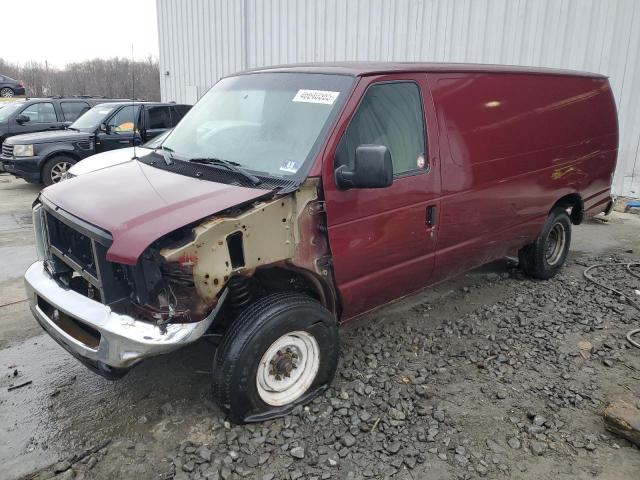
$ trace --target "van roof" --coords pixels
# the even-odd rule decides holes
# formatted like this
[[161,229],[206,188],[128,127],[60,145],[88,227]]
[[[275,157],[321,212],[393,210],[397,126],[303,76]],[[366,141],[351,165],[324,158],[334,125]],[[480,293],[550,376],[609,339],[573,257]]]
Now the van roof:
[[273,72],[294,72],[340,74],[355,76],[363,76],[376,74],[410,72],[418,72],[489,73],[511,73],[545,75],[555,75],[600,78],[608,78],[604,75],[587,72],[539,67],[461,63],[411,62],[331,62],[327,63],[307,63],[279,65],[248,70],[240,73]]

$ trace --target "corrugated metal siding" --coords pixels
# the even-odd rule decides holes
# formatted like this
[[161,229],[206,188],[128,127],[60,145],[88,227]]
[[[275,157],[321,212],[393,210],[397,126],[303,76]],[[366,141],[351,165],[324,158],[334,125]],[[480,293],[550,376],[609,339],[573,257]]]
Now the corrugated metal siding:
[[195,101],[220,77],[245,68],[295,62],[347,60],[453,61],[557,67],[593,71],[609,75],[618,104],[621,137],[619,161],[614,182],[614,192],[621,195],[640,196],[640,43],[640,1],[636,0],[181,0],[157,0],[160,51],[161,91],[163,100]]

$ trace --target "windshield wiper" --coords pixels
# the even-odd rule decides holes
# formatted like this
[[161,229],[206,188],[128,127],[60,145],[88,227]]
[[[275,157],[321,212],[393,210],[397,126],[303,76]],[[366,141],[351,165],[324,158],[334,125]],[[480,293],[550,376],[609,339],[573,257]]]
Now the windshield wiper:
[[157,148],[153,151],[157,152],[159,149],[162,150],[162,155],[166,165],[168,165],[168,166],[173,164],[173,157],[172,153],[174,153],[173,149],[170,148],[165,146],[160,145],[159,147],[155,147]]
[[76,128],[69,126],[65,127],[66,129],[75,131],[80,132],[80,130]]
[[188,160],[189,162],[196,163],[218,166],[223,166],[229,170],[239,174],[250,181],[254,185],[258,185],[263,182],[256,176],[252,174],[241,168],[241,164],[234,162],[216,158],[211,157],[209,158],[193,158]]

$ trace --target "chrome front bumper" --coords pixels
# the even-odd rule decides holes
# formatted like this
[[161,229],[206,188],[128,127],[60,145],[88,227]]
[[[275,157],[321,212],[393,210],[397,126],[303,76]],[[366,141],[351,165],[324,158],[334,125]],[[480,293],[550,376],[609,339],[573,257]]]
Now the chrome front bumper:
[[[42,261],[38,261],[29,267],[25,274],[25,285],[31,310],[36,319],[46,332],[62,346],[97,373],[107,377],[119,377],[124,372],[145,358],[169,352],[197,340],[207,331],[217,313],[217,309],[201,322],[182,324],[168,324],[162,327],[113,312],[108,306],[59,285],[47,272]],[[41,309],[38,297],[55,309],[78,322],[87,326],[99,333],[99,342],[97,346],[89,346],[60,326]]]

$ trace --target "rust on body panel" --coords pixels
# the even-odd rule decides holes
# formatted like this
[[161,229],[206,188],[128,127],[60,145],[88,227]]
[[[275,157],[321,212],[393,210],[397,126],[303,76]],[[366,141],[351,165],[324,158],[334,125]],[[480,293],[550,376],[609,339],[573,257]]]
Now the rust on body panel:
[[[327,238],[322,226],[322,203],[318,199],[318,179],[308,179],[297,191],[288,195],[256,203],[240,213],[213,216],[193,228],[193,240],[178,247],[161,249],[160,254],[168,264],[191,271],[198,296],[207,305],[215,305],[218,296],[232,275],[252,276],[256,270],[262,267],[275,266],[307,271],[312,275],[330,278],[329,271],[320,260],[327,257],[329,250]],[[228,237],[239,232],[242,234],[242,249],[244,264],[234,266],[227,241]]]

